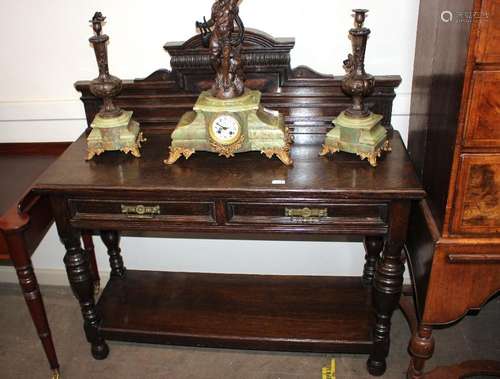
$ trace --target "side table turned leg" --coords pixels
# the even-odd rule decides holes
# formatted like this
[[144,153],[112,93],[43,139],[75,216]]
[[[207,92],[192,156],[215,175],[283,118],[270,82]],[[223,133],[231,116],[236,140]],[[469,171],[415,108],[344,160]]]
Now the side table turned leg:
[[91,343],[91,351],[94,358],[100,360],[105,359],[109,353],[109,348],[99,330],[101,319],[97,311],[94,300],[94,291],[89,262],[87,256],[81,246],[79,235],[71,236],[60,236],[66,248],[66,253],[64,260],[70,284],[74,294],[79,301],[84,321],[84,328],[88,342]]
[[363,283],[368,286],[368,285],[372,285],[376,270],[376,266],[383,248],[384,244],[384,238],[381,236],[367,236],[365,238],[364,245],[366,253],[365,259],[366,261],[363,272]]
[[89,261],[92,279],[94,284],[94,294],[97,296],[100,291],[100,278],[98,268],[92,236],[92,232],[88,231],[82,231],[82,237],[84,248],[89,258]]
[[373,302],[376,314],[376,318],[373,333],[374,344],[372,352],[367,362],[367,367],[370,374],[376,376],[380,376],[384,374],[386,370],[386,359],[389,353],[390,341],[391,319],[394,311],[398,306],[402,291],[404,267],[401,252],[403,248],[406,237],[410,204],[407,202],[397,202],[392,204],[390,209],[389,232],[385,243],[381,260],[377,266],[373,284]]
[[101,231],[100,233],[102,241],[106,246],[108,250],[109,259],[111,270],[110,274],[111,278],[122,278],[126,275],[126,270],[121,254],[121,249],[119,248],[120,236],[118,232],[114,231]]
[[411,356],[411,359],[407,375],[408,379],[423,379],[425,362],[431,358],[434,352],[435,343],[432,334],[432,327],[424,325],[420,325],[417,331],[413,335],[409,345],[409,352]]
[[22,234],[17,232],[13,233],[5,233],[5,235],[12,261],[15,267],[24,298],[48,360],[53,373],[51,378],[59,379],[59,365],[52,338],[44,306],[43,300],[33,268],[29,254],[26,248]]

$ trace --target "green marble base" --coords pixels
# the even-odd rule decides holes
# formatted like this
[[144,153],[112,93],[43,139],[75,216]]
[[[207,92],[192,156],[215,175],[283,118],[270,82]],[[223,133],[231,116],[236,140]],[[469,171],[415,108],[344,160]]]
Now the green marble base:
[[333,154],[340,151],[356,154],[363,160],[366,158],[373,167],[377,167],[377,159],[381,156],[382,152],[391,150],[388,138],[387,131],[381,123],[383,116],[372,113],[367,117],[359,119],[347,116],[343,111],[333,122],[335,126],[327,135],[320,155],[324,156],[329,154]]
[[139,123],[132,119],[133,111],[124,111],[120,116],[112,118],[104,118],[99,115],[97,115],[91,125],[92,130],[87,139],[87,143],[88,151],[87,160],[91,160],[94,156],[99,155],[106,151],[121,151],[126,154],[130,153],[136,157],[141,157],[140,153],[141,143],[145,141],[142,135]]
[[[291,142],[291,137],[288,130],[285,126],[283,117],[280,113],[263,108],[260,104],[261,98],[261,92],[247,89],[242,96],[232,99],[219,99],[212,96],[208,91],[201,93],[192,111],[183,115],[172,135],[169,158],[164,163],[173,165],[182,155],[187,159],[197,151],[213,152],[230,159],[234,154],[254,151],[263,152],[269,159],[275,155],[285,164],[289,165],[293,164],[289,154]],[[238,147],[235,151],[229,150],[222,150],[213,144],[210,139],[208,130],[209,122],[222,113],[232,113],[241,122],[243,138],[239,142]]]

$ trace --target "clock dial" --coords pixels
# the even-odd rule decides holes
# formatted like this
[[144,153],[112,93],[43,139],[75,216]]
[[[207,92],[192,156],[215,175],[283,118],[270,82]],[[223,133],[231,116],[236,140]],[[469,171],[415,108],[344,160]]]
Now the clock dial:
[[211,123],[209,132],[212,139],[216,142],[223,145],[229,145],[235,142],[240,138],[241,134],[241,126],[236,118],[230,115],[224,114],[226,115],[221,115],[215,118],[213,122]]

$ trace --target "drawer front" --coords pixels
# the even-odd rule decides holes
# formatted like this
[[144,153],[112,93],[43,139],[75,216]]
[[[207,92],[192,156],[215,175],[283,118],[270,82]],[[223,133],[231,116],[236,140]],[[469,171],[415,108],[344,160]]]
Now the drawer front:
[[135,220],[144,222],[151,221],[163,221],[173,223],[215,223],[214,211],[215,207],[213,202],[193,202],[171,201],[153,201],[109,200],[101,201],[74,199],[70,199],[69,204],[73,221],[106,220],[131,221]]
[[500,63],[500,0],[483,0],[483,2],[480,15],[478,15],[479,19],[479,37],[476,54],[476,59],[478,63]]
[[283,203],[234,202],[227,202],[228,224],[272,224],[283,225],[306,224],[343,225],[365,225],[382,226],[387,223],[387,204],[320,203],[293,203],[289,202]]
[[461,157],[461,164],[459,178],[457,187],[458,189],[454,207],[455,211],[452,224],[453,232],[458,233],[487,234],[495,234],[500,233],[500,154],[463,154]]
[[500,146],[500,71],[476,71],[473,76],[471,98],[466,119],[465,138],[465,146]]

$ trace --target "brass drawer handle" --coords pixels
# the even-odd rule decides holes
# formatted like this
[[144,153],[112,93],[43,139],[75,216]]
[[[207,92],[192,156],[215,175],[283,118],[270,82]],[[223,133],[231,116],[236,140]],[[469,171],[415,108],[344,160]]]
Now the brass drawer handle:
[[285,208],[285,216],[293,218],[300,218],[305,220],[309,220],[315,218],[321,218],[328,217],[328,208],[310,208],[306,207],[301,209]]
[[128,215],[129,217],[144,218],[152,218],[156,215],[160,215],[160,205],[154,206],[149,206],[139,205],[131,206],[121,204],[121,210],[122,214]]

